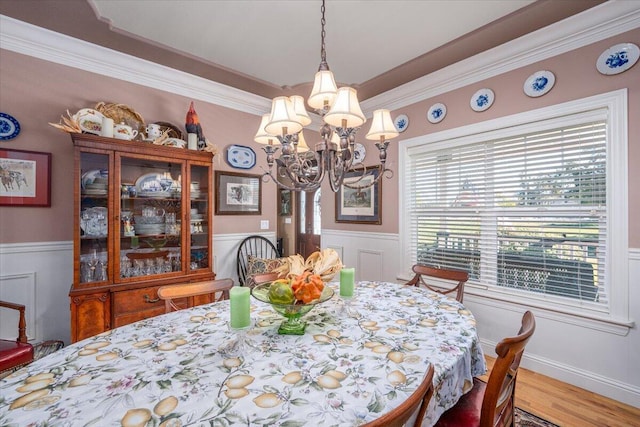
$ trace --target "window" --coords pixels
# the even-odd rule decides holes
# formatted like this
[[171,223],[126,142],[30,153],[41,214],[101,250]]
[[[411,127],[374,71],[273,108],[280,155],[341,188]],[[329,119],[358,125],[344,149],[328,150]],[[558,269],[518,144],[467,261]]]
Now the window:
[[473,292],[503,299],[530,303],[535,301],[567,311],[626,321],[627,313],[622,303],[627,292],[626,271],[626,259],[615,259],[612,254],[627,249],[626,156],[626,91],[608,94],[404,141],[401,150],[401,167],[402,245],[406,255],[403,270],[408,271],[415,262],[467,270],[470,274],[469,285]]

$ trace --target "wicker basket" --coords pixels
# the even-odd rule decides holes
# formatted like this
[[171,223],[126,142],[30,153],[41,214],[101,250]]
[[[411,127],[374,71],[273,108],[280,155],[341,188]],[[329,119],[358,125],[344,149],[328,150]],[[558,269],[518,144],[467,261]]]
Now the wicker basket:
[[121,104],[98,102],[94,108],[107,117],[113,119],[114,123],[118,124],[123,122],[139,132],[139,136],[135,139],[141,139],[141,137],[147,135],[142,135],[145,131],[145,126],[143,117],[129,106]]

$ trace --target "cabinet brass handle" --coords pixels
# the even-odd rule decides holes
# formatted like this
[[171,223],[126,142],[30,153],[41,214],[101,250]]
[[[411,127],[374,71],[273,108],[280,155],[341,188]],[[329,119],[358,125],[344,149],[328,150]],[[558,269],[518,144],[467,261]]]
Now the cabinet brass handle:
[[145,294],[143,297],[145,302],[148,303],[155,303],[161,300],[159,299],[161,298],[152,299],[147,295]]

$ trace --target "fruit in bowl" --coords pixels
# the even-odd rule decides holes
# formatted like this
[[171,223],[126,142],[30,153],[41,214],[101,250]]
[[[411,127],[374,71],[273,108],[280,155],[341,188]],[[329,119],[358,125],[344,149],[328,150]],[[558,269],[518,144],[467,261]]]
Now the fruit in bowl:
[[280,326],[278,330],[279,334],[303,335],[307,323],[300,319],[317,305],[330,299],[334,293],[332,288],[324,284],[319,276],[306,272],[291,279],[280,279],[258,285],[251,289],[252,296],[260,301],[271,304],[274,310],[287,319]]

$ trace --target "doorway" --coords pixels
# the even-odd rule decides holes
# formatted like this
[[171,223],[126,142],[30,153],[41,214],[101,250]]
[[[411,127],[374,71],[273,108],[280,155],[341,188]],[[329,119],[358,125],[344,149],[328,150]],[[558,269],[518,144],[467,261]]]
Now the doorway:
[[296,241],[297,253],[302,255],[305,260],[311,253],[320,250],[321,244],[321,190],[319,187],[316,191],[306,192],[301,191],[297,193],[296,226]]

